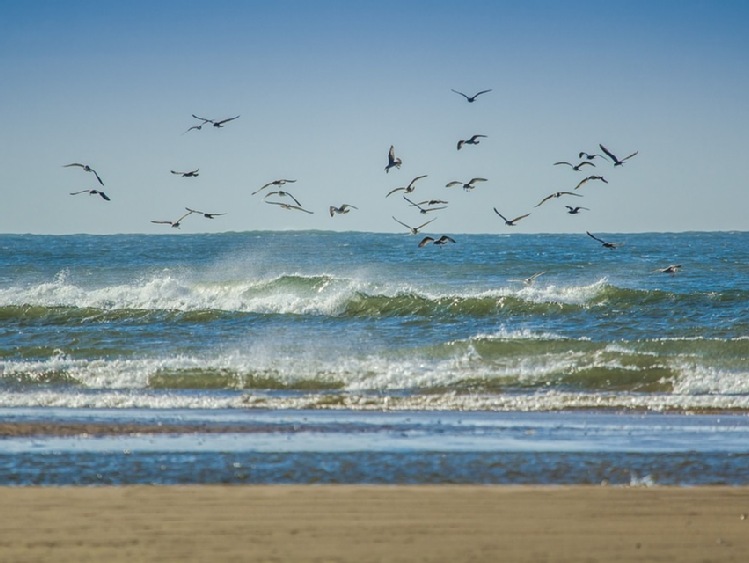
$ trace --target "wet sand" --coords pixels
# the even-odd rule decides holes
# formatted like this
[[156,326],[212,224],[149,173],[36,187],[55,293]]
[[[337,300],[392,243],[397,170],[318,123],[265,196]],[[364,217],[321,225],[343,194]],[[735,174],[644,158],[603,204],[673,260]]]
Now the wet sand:
[[306,486],[191,486],[39,487],[0,487],[0,561],[28,562],[33,561],[79,562],[88,561],[206,561],[433,562],[492,561],[522,562],[651,561],[700,562],[746,561],[749,550],[749,487],[657,487],[641,488],[593,486]]

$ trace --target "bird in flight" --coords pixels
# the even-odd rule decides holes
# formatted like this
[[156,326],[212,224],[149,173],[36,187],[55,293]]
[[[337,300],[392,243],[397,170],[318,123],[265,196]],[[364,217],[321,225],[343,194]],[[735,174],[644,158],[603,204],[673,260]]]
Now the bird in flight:
[[95,176],[100,185],[105,185],[101,179],[96,171],[88,165],[79,163],[71,163],[63,166],[64,167],[78,167],[82,168],[85,172],[92,172]]
[[508,226],[516,226],[517,222],[530,215],[530,213],[525,214],[517,217],[513,219],[508,219],[499,212],[495,206],[494,211],[504,222]]
[[436,218],[430,220],[416,227],[409,226],[396,218],[392,216],[393,219],[400,224],[405,227],[409,230],[411,235],[416,235],[424,227],[435,220]]
[[254,195],[267,188],[271,186],[282,186],[288,183],[293,183],[297,181],[293,179],[278,179],[273,181],[272,181],[265,184],[257,190],[250,195]]
[[625,161],[637,155],[639,151],[637,151],[620,160],[611,152],[605,147],[601,144],[599,146],[604,153],[612,160],[615,166],[619,166],[623,165]]
[[465,140],[459,140],[457,144],[457,150],[460,150],[464,144],[476,145],[480,143],[479,138],[485,138],[488,136],[480,134],[476,134]]
[[204,125],[210,122],[214,127],[219,128],[223,127],[226,123],[236,119],[240,117],[240,116],[231,117],[220,120],[214,120],[197,116],[194,114],[191,116],[196,119],[202,120],[204,122],[200,126]]
[[290,192],[279,190],[275,190],[277,191],[272,191],[267,193],[264,197],[267,198],[272,195],[276,195],[280,197],[288,197],[292,199],[295,203],[296,205],[301,206],[301,204]]
[[681,270],[682,266],[679,264],[673,264],[666,267],[655,270],[657,272],[662,273],[675,274]]
[[429,212],[440,210],[446,208],[446,206],[428,207],[424,207],[420,204],[414,202],[403,195],[403,199],[407,201],[410,205],[417,208],[421,214],[425,214]]
[[197,177],[199,176],[199,169],[194,169],[196,170],[186,171],[180,171],[170,170],[171,174],[179,175],[184,178]]
[[589,181],[597,180],[602,182],[608,184],[608,181],[602,176],[591,175],[581,180],[574,189],[576,190]]
[[565,161],[559,161],[554,163],[554,165],[562,165],[562,164],[570,166],[574,171],[580,171],[581,167],[587,165],[595,167],[594,163],[587,160],[583,161],[582,161],[576,165],[573,165],[572,163]]
[[296,210],[301,211],[308,214],[313,214],[314,212],[308,210],[301,207],[302,206],[287,204],[282,202],[268,201],[266,199],[265,203],[276,205],[284,209],[289,210]]
[[551,194],[542,199],[540,203],[535,206],[536,207],[540,206],[547,201],[553,198],[558,198],[564,195],[569,195],[578,197],[582,197],[581,195],[573,192],[565,191],[558,191]]
[[185,218],[193,213],[192,211],[189,211],[183,215],[178,219],[174,221],[162,220],[151,220],[152,223],[161,224],[167,224],[174,228],[180,228],[182,222]]
[[491,89],[484,90],[480,91],[474,95],[473,96],[469,96],[464,93],[461,92],[453,89],[450,89],[454,92],[464,97],[470,103],[472,103],[476,101],[477,97],[485,93],[492,91]]
[[526,285],[531,285],[534,283],[536,279],[545,273],[545,272],[541,271],[533,274],[529,277],[522,279],[512,279],[509,281],[520,281],[524,283]]
[[572,206],[567,205],[565,206],[568,210],[567,213],[570,214],[578,214],[582,210],[589,210],[589,208],[581,206]]
[[481,182],[487,181],[487,178],[475,177],[468,182],[464,183],[460,181],[452,181],[445,185],[448,187],[460,186],[466,191],[474,189],[476,183]]
[[394,167],[399,169],[402,164],[402,160],[398,157],[395,156],[395,152],[393,144],[391,145],[389,150],[388,157],[388,164],[385,168],[386,173],[389,173],[389,170]]
[[201,130],[203,126],[206,122],[203,122],[203,123],[189,127],[183,134],[185,134],[193,130]]
[[336,214],[345,214],[349,213],[351,209],[359,209],[356,206],[348,204],[343,204],[337,207],[335,206],[330,206],[329,209],[330,216],[332,217]]
[[596,153],[592,154],[587,153],[583,151],[580,151],[578,157],[580,159],[593,160],[598,157],[602,157],[602,155]]
[[455,243],[456,241],[448,235],[443,235],[436,239],[430,236],[426,236],[419,242],[418,247],[420,248],[425,246],[430,243],[437,245],[444,245],[448,243]]
[[102,191],[91,189],[89,190],[82,190],[80,191],[70,192],[70,195],[76,195],[82,193],[87,193],[90,195],[98,195],[103,199],[110,202],[110,198]]
[[396,188],[390,191],[386,196],[387,197],[393,193],[400,191],[404,191],[406,193],[410,193],[414,191],[415,187],[415,183],[420,179],[427,177],[427,175],[422,175],[416,177],[412,179],[410,183],[406,186]]
[[592,234],[588,231],[586,231],[586,234],[592,238],[600,243],[603,247],[607,248],[614,249],[621,245],[623,243],[616,243],[608,242],[604,241]]
[[208,219],[213,219],[217,216],[225,215],[225,213],[208,213],[196,210],[186,207],[184,208],[191,214],[198,214]]

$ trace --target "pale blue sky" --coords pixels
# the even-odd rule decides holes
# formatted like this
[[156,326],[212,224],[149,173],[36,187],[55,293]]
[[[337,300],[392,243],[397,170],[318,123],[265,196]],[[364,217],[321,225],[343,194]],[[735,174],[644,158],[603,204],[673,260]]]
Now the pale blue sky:
[[[399,232],[392,215],[413,226],[433,216],[435,233],[619,232],[748,229],[749,198],[749,32],[749,1],[635,1],[626,3],[437,1],[189,1],[0,1],[0,187],[4,195],[0,213],[1,233],[170,233],[176,230],[149,221],[179,218],[185,206],[228,214],[211,221],[193,215],[184,222],[181,233],[266,229],[321,229]],[[607,177],[609,185],[589,181],[578,193],[533,207],[551,192],[571,190],[584,175],[552,163],[576,158],[579,151],[596,151],[600,142],[621,156],[640,151],[621,168],[602,164],[590,172]],[[286,187],[313,215],[279,209],[250,194],[269,180],[285,177],[298,180]],[[425,173],[412,198],[449,200],[448,208],[425,218],[390,191]],[[88,163],[100,173],[112,202],[68,192],[98,187],[91,174],[61,166],[70,162]],[[219,130],[184,131],[196,122],[191,113],[214,118],[242,116]],[[447,182],[478,176],[489,178],[472,192],[445,188]],[[503,225],[491,208],[512,216],[532,212],[512,230]],[[390,144],[403,160],[402,169],[384,173]],[[346,203],[360,207],[347,215],[330,218],[327,207]],[[457,152],[456,142],[478,132],[489,137]],[[492,88],[471,105],[450,90],[469,93]],[[177,178],[168,171],[201,168],[198,179]],[[590,207],[578,215],[567,215],[564,204]]]

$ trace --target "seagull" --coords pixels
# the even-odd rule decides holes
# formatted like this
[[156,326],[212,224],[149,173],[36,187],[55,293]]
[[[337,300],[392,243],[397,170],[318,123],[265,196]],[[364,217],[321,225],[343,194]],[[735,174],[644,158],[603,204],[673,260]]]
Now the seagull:
[[582,197],[581,195],[573,192],[565,191],[558,191],[551,194],[542,199],[542,201],[534,207],[538,207],[550,199],[554,198],[558,198],[564,195],[570,195],[578,197]]
[[483,182],[488,180],[486,178],[476,177],[477,178],[472,178],[469,182],[465,183],[458,181],[452,181],[447,184],[446,183],[446,187],[461,186],[466,191],[474,189],[477,186],[473,185],[478,182]]
[[584,158],[587,160],[593,160],[597,157],[601,157],[602,159],[602,155],[598,154],[590,154],[583,151],[579,152],[578,158],[582,159]]
[[251,194],[254,195],[266,188],[270,186],[282,186],[288,183],[293,183],[297,180],[289,179],[278,179],[267,183]]
[[192,114],[192,117],[203,121],[201,127],[207,123],[211,123],[214,127],[219,128],[223,127],[227,122],[234,120],[240,117],[240,116],[231,117],[220,120],[214,120],[201,117]]
[[70,167],[74,166],[82,168],[85,172],[92,172],[96,177],[98,182],[103,186],[104,184],[96,171],[88,165],[79,163],[71,163],[63,166],[64,167]]
[[161,220],[151,220],[152,223],[163,224],[167,224],[174,228],[180,228],[182,222],[185,218],[193,213],[192,211],[189,211],[183,215],[175,221]]
[[672,274],[676,274],[677,272],[681,270],[682,266],[679,264],[673,264],[663,268],[662,268],[655,270],[656,272]]
[[387,174],[391,168],[395,167],[399,169],[402,163],[401,159],[395,156],[394,146],[392,144],[389,149],[388,158],[388,165],[384,168]]
[[332,217],[336,214],[347,214],[352,209],[359,209],[356,206],[348,204],[342,204],[340,207],[332,206],[329,207],[330,216]]
[[435,220],[436,218],[430,220],[416,227],[409,226],[393,216],[392,217],[394,220],[405,227],[409,230],[411,235],[416,235],[424,227]]
[[194,214],[198,214],[203,216],[208,219],[213,219],[217,216],[225,215],[225,213],[207,213],[186,207],[185,208],[189,213]]
[[431,199],[429,200],[425,200],[417,203],[418,206],[428,206],[443,205],[447,205],[448,201],[437,199]]
[[466,98],[466,100],[470,103],[476,102],[475,101],[478,96],[488,92],[493,91],[490,89],[480,91],[474,95],[473,96],[469,96],[463,93],[453,89],[450,89],[454,92]]
[[606,242],[597,237],[590,233],[591,232],[586,231],[586,234],[595,240],[601,243],[603,247],[607,248],[614,249],[624,243],[616,243]]
[[455,243],[456,241],[452,238],[447,235],[443,235],[436,239],[432,238],[434,237],[428,236],[425,237],[419,242],[418,247],[420,248],[425,246],[430,243],[432,243],[435,245],[444,245],[448,243]]
[[107,201],[110,201],[110,198],[102,191],[91,189],[89,190],[83,190],[74,192],[70,192],[70,195],[76,195],[82,193],[87,193],[90,195],[98,195],[102,198]]
[[277,191],[268,192],[264,197],[266,198],[273,195],[277,195],[280,197],[288,197],[292,199],[296,204],[296,205],[300,206],[301,204],[292,194],[286,191],[277,190]]
[[287,204],[282,202],[268,201],[266,199],[265,203],[277,205],[284,209],[291,210],[296,210],[304,212],[309,214],[313,214],[314,212],[308,210],[301,207],[302,206]]
[[457,144],[457,150],[460,150],[464,144],[468,144],[475,145],[479,144],[479,138],[485,138],[488,136],[480,134],[476,134],[466,140],[459,140]]
[[194,125],[187,129],[183,134],[184,134],[191,131],[192,130],[201,130],[203,125],[207,122],[204,122],[198,125]]
[[403,195],[403,199],[407,201],[410,205],[418,208],[421,214],[425,214],[429,212],[444,209],[446,208],[446,206],[430,207],[424,207],[421,205],[414,202]]
[[532,285],[538,277],[544,274],[546,272],[541,271],[533,274],[529,277],[522,279],[513,279],[509,281],[520,281],[524,283],[526,285]]
[[498,211],[495,206],[494,211],[500,218],[504,220],[505,224],[508,226],[516,226],[516,223],[522,219],[530,215],[530,213],[519,216],[513,219],[509,220]]
[[199,169],[195,169],[195,170],[183,172],[181,171],[170,170],[171,173],[177,175],[181,175],[181,176],[186,178],[199,176]]
[[409,193],[413,192],[415,188],[415,184],[419,179],[427,177],[427,175],[422,175],[414,178],[411,181],[407,186],[401,187],[396,188],[390,191],[386,196],[387,197],[393,193],[400,191],[404,191],[405,193]]
[[599,146],[604,153],[612,160],[615,166],[619,166],[623,165],[625,161],[634,156],[638,154],[639,151],[637,151],[624,158],[620,160],[612,153],[605,147],[600,143]]
[[602,176],[591,175],[581,180],[578,184],[574,189],[576,190],[589,181],[596,180],[602,181],[604,183],[608,184],[608,181]]
[[581,167],[585,165],[589,165],[595,167],[595,163],[585,160],[587,161],[582,161],[576,165],[573,165],[572,163],[565,161],[559,161],[554,163],[554,165],[559,165],[564,164],[570,166],[573,170],[578,171],[580,171]]
[[570,214],[578,214],[582,210],[589,210],[589,208],[581,206],[577,206],[573,207],[573,206],[566,205],[565,207],[568,209],[567,213]]

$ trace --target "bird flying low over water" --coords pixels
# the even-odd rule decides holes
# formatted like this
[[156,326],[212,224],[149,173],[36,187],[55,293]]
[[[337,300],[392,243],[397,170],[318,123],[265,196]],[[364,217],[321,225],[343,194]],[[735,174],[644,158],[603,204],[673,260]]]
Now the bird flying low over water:
[[424,207],[420,204],[414,202],[403,195],[403,199],[407,201],[410,205],[417,208],[421,214],[425,214],[429,212],[440,210],[446,208],[446,206],[428,207]]
[[592,162],[585,160],[586,161],[582,161],[576,165],[573,165],[572,163],[565,161],[559,161],[554,163],[554,165],[562,165],[562,164],[570,166],[574,171],[580,171],[581,167],[585,165],[587,165],[595,167],[595,164]]
[[591,175],[581,180],[574,189],[576,190],[582,186],[589,181],[597,180],[602,182],[608,184],[608,181],[602,176]]
[[71,163],[62,166],[65,167],[78,167],[82,168],[85,172],[92,172],[95,176],[98,182],[103,186],[104,184],[102,180],[96,171],[88,165],[79,163]]
[[267,183],[262,186],[257,190],[250,195],[254,195],[267,188],[271,186],[282,186],[288,183],[293,183],[297,181],[293,179],[278,179]]
[[639,151],[637,151],[620,160],[614,154],[601,144],[599,146],[604,153],[612,160],[615,166],[619,166],[623,165],[625,161],[637,155]]
[[336,214],[345,214],[349,213],[351,209],[359,209],[356,206],[348,204],[343,204],[337,207],[335,206],[330,206],[329,209],[330,216],[332,217]]
[[213,219],[217,216],[225,215],[225,213],[208,213],[196,210],[187,207],[185,208],[189,213],[194,214],[198,214],[208,219]]
[[437,245],[444,245],[448,243],[455,243],[456,241],[448,235],[443,235],[436,239],[430,236],[426,236],[419,242],[418,247],[420,248],[425,246],[430,243]]
[[220,120],[216,120],[200,117],[192,113],[192,117],[203,121],[201,127],[207,123],[211,123],[214,127],[219,128],[223,127],[227,123],[231,121],[239,118],[240,116],[231,117]]
[[390,191],[386,196],[387,197],[393,193],[400,191],[404,191],[406,193],[410,193],[414,191],[415,187],[415,183],[420,179],[427,177],[427,175],[422,175],[416,177],[412,179],[410,183],[406,186],[396,188]]
[[578,197],[582,197],[581,195],[573,192],[565,191],[558,191],[551,194],[542,199],[540,203],[535,206],[538,207],[547,201],[554,198],[558,198],[564,195],[569,195]]
[[456,90],[452,89],[451,89],[453,92],[462,96],[470,103],[472,103],[476,101],[477,97],[485,93],[492,91],[491,89],[488,89],[477,92],[475,95],[471,96],[466,95],[466,94]]
[[460,150],[464,144],[476,145],[480,143],[479,138],[485,138],[488,136],[480,134],[477,134],[465,140],[459,140],[457,144],[457,150]]
[[170,170],[171,173],[175,175],[179,175],[186,178],[193,177],[198,177],[199,175],[199,169],[194,169],[196,170],[186,171],[180,171]]
[[507,226],[515,226],[517,222],[529,216],[531,213],[524,214],[513,219],[508,219],[499,212],[496,208],[492,208],[496,214],[504,221]]
[[657,272],[662,273],[675,274],[681,270],[682,266],[679,264],[673,264],[666,267],[655,270]]
[[578,214],[582,210],[589,210],[589,208],[581,206],[572,206],[567,205],[565,206],[568,210],[567,213],[570,214]]
[[279,190],[275,190],[277,191],[272,191],[267,193],[264,197],[264,198],[268,198],[269,196],[276,195],[280,197],[288,197],[294,201],[296,205],[301,206],[301,204],[290,192]]
[[447,187],[461,186],[465,191],[473,190],[476,186],[474,185],[479,182],[483,182],[488,180],[485,178],[480,177],[476,177],[465,183],[458,181],[452,181],[446,184],[446,188]]
[[586,234],[598,242],[601,243],[602,246],[606,248],[614,249],[624,243],[616,243],[608,242],[604,241],[587,231],[586,230]]
[[400,169],[402,164],[402,160],[395,156],[395,151],[393,145],[391,145],[389,150],[388,157],[388,164],[385,168],[385,172],[388,173],[390,169],[394,167]]
[[545,273],[544,271],[540,271],[542,272],[537,272],[526,278],[520,279],[512,279],[509,281],[520,281],[526,285],[532,285],[538,277],[539,277]]
[[296,210],[301,211],[308,214],[313,214],[314,212],[308,210],[301,207],[302,206],[288,204],[281,202],[269,201],[265,200],[265,203],[270,204],[276,205],[284,209],[289,210]]
[[72,192],[70,192],[70,195],[76,195],[82,193],[87,193],[90,195],[98,195],[103,199],[110,202],[110,198],[102,191],[91,189],[89,190],[83,190]]
[[411,235],[416,235],[424,227],[435,220],[436,218],[430,220],[416,227],[409,226],[396,218],[392,216],[393,219],[400,224],[405,227],[409,230]]
[[162,220],[151,220],[152,223],[161,224],[167,224],[174,228],[180,228],[182,222],[185,218],[194,213],[191,211],[189,211],[183,215],[178,219],[174,221]]

